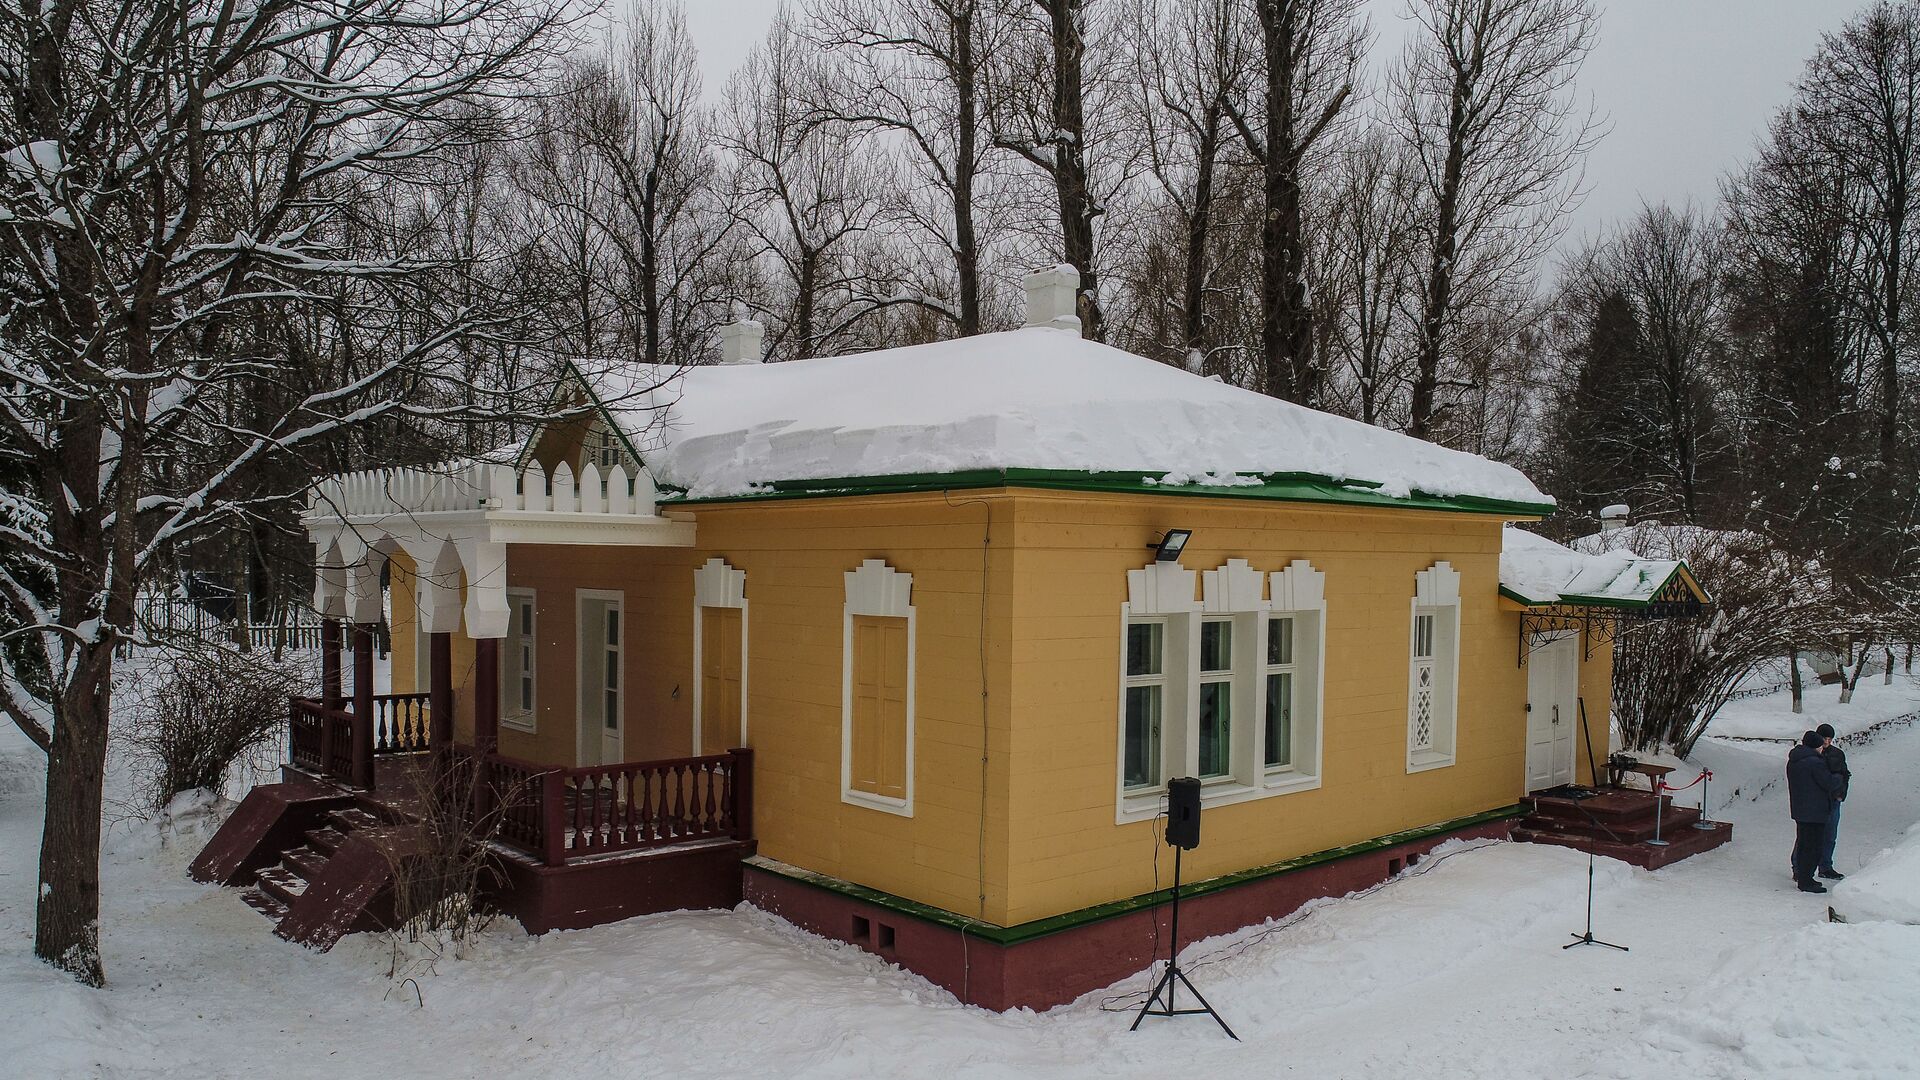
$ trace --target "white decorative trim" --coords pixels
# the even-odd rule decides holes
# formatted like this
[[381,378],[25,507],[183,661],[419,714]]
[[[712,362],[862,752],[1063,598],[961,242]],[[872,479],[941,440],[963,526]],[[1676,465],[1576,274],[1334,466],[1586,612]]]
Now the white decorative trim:
[[1445,560],[1434,563],[1431,567],[1416,574],[1416,584],[1415,601],[1422,606],[1437,607],[1458,603],[1460,574]]
[[746,572],[729,566],[723,558],[712,557],[695,571],[695,596],[693,614],[692,749],[697,756],[703,747],[704,635],[704,609],[709,607],[738,609],[740,613],[740,742],[749,747],[748,734],[749,605],[744,593]]
[[1128,599],[1127,607],[1132,616],[1183,614],[1198,610],[1200,606],[1195,599],[1195,571],[1187,569],[1174,562],[1153,562],[1143,568],[1127,571]]
[[1243,559],[1231,559],[1220,568],[1203,572],[1203,610],[1209,614],[1230,614],[1260,611],[1267,607],[1262,598],[1264,576]]
[[721,557],[711,557],[700,567],[695,570],[695,604],[701,607],[745,608],[746,604],[744,589],[746,576],[745,571],[733,568]]
[[[857,570],[845,573],[846,597],[843,613],[841,796],[843,802],[906,817],[914,816],[916,744],[917,616],[911,601],[912,575],[895,570],[881,560],[865,560]],[[853,620],[855,616],[902,618],[906,619],[907,663],[905,694],[905,729],[904,798],[897,799],[856,790],[851,784],[852,728]]]
[[907,617],[912,610],[911,603],[912,575],[895,570],[882,560],[869,559],[862,562],[858,569],[845,573],[847,614],[883,617]]
[[1326,605],[1324,592],[1325,584],[1325,572],[1315,569],[1308,560],[1294,560],[1283,570],[1273,573],[1270,577],[1271,608],[1277,611],[1324,610]]

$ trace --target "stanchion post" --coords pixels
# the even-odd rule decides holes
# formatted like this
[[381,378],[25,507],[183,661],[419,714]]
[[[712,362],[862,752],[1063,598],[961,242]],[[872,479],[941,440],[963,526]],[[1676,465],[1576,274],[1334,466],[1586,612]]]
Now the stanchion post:
[[1711,830],[1713,826],[1708,817],[1709,802],[1708,797],[1708,791],[1711,775],[1710,770],[1703,769],[1700,780],[1702,789],[1699,812],[1699,820],[1694,823],[1693,828],[1697,830]]
[[1662,838],[1663,805],[1666,800],[1663,791],[1668,787],[1663,780],[1656,780],[1654,791],[1656,798],[1656,825],[1655,836],[1647,842],[1649,846],[1668,846],[1669,842]]

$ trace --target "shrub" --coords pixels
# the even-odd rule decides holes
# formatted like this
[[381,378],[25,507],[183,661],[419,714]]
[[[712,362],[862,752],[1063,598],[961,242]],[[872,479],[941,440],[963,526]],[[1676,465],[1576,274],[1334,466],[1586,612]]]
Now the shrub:
[[155,812],[163,811],[178,795],[201,788],[220,795],[235,764],[242,756],[282,734],[289,696],[299,687],[299,672],[291,666],[214,645],[198,644],[171,650],[155,659],[135,689],[141,696],[125,740],[144,758],[137,793],[142,803]]

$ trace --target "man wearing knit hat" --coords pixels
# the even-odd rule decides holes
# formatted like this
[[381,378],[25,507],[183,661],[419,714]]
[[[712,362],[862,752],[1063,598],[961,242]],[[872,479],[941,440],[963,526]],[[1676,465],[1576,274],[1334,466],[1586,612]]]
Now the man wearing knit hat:
[[1840,881],[1844,876],[1834,868],[1833,859],[1843,804],[1849,794],[1850,774],[1845,753],[1835,742],[1835,729],[1829,724],[1823,723],[1814,730],[1822,739],[1821,753],[1830,771],[1839,782],[1826,829],[1818,873],[1818,877]]
[[1839,782],[1830,769],[1821,751],[1824,739],[1815,731],[1809,730],[1804,733],[1801,743],[1789,752],[1786,771],[1791,816],[1796,823],[1796,841],[1792,858],[1794,879],[1801,892],[1822,893],[1828,891],[1813,877],[1825,845],[1827,823],[1833,812],[1834,798]]

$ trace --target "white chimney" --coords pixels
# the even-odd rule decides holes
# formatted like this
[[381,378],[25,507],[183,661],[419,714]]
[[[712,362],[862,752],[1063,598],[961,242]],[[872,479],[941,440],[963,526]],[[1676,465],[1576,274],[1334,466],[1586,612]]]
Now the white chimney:
[[1062,264],[1031,273],[1023,278],[1026,294],[1026,327],[1050,327],[1080,333],[1081,322],[1077,314],[1077,294],[1079,286],[1079,274],[1072,265]]
[[757,364],[763,361],[763,343],[765,328],[760,322],[750,319],[742,318],[718,328],[722,364]]
[[1625,527],[1629,516],[1629,507],[1625,504],[1612,504],[1601,509],[1599,513],[1602,533],[1617,531]]

